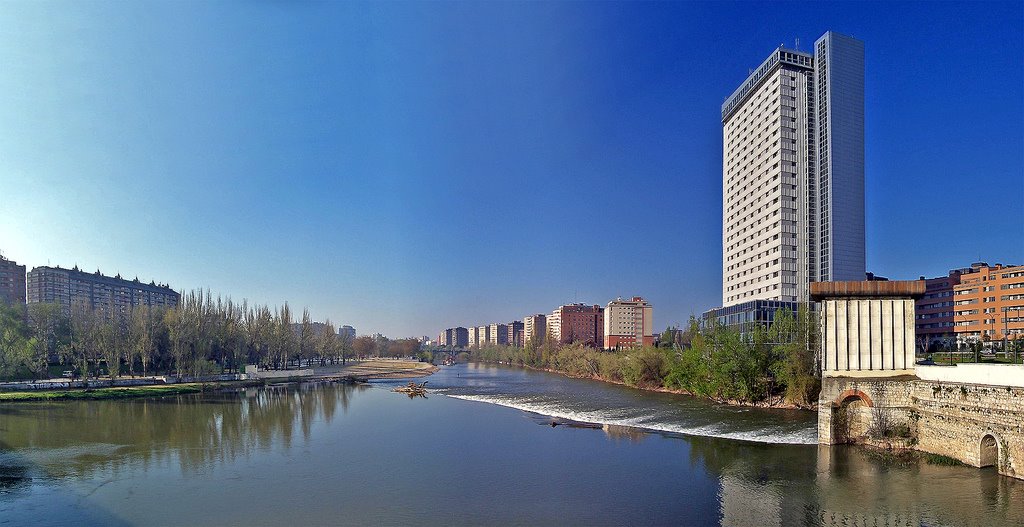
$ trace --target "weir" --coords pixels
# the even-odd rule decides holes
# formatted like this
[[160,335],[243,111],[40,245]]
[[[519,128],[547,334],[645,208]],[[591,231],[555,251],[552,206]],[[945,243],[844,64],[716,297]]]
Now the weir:
[[1024,365],[1004,364],[975,364],[951,366],[916,365],[914,351],[914,300],[925,293],[924,281],[865,281],[811,283],[811,297],[821,303],[821,361],[822,389],[819,397],[818,436],[820,444],[859,443],[889,448],[910,449],[946,456],[975,467],[995,466],[1001,474],[1024,480]]

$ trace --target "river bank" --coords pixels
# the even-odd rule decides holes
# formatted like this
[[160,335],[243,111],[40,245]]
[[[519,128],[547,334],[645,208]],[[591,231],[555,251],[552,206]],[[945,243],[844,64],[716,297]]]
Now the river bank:
[[67,389],[35,391],[0,392],[0,403],[17,402],[70,400],[95,400],[118,399],[141,397],[153,397],[203,392],[203,386],[198,384],[183,384],[181,385],[157,385],[134,387],[113,387],[90,389]]
[[166,379],[159,377],[140,379],[124,379],[134,384],[130,386],[99,386],[89,387],[73,386],[65,379],[56,379],[52,381],[39,381],[32,383],[33,389],[18,389],[0,392],[0,403],[70,400],[98,400],[177,395],[229,388],[312,381],[357,382],[375,379],[415,378],[431,375],[439,369],[434,365],[420,362],[395,360],[367,360],[343,365],[312,368],[312,374],[276,377],[263,379],[245,379],[217,380],[168,384]]
[[591,380],[649,392],[665,393],[679,395],[683,395],[730,406],[771,409],[798,410],[812,412],[817,412],[817,404],[801,405],[787,402],[780,396],[776,396],[764,401],[745,401],[701,396],[686,390],[668,388],[661,386],[631,385],[622,381],[606,378],[599,375],[578,375],[568,372],[550,368],[537,367],[508,362],[475,360],[471,362],[486,364],[497,364],[507,367],[522,368],[535,371],[541,371],[559,375],[567,378]]

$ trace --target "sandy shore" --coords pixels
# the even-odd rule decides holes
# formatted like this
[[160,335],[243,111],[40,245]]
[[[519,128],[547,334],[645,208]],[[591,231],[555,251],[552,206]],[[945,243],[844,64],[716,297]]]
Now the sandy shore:
[[355,377],[361,379],[401,378],[411,378],[427,376],[437,371],[438,367],[428,363],[412,361],[374,359],[362,361],[350,361],[348,364],[314,368],[314,374],[318,377]]

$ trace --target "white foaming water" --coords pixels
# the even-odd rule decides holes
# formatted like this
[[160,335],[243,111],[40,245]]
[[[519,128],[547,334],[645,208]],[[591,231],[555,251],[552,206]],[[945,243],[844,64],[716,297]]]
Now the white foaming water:
[[711,425],[701,426],[687,426],[662,420],[650,415],[628,416],[621,410],[577,411],[567,410],[556,403],[548,403],[537,400],[500,396],[478,395],[468,395],[441,393],[449,397],[498,405],[534,413],[578,422],[626,426],[663,432],[773,444],[817,444],[816,430],[787,430],[766,428],[750,431],[732,431]]

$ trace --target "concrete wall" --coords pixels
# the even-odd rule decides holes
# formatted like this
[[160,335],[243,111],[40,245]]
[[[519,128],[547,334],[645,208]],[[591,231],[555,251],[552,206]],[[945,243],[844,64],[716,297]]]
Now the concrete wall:
[[822,345],[821,363],[823,377],[836,376],[846,377],[853,376],[875,377],[909,375],[914,374],[914,301],[906,298],[829,298],[824,301],[821,309]]
[[998,364],[959,364],[955,366],[917,366],[916,371],[917,377],[923,380],[941,382],[956,382],[1000,386],[1024,386],[1024,365]]

